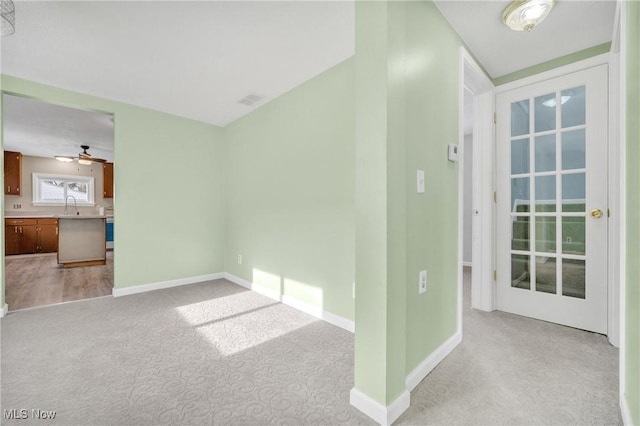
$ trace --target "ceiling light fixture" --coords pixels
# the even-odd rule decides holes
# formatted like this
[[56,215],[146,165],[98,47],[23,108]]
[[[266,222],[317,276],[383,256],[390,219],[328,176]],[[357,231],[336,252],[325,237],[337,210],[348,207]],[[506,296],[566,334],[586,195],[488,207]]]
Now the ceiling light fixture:
[[74,159],[72,157],[62,156],[55,156],[55,157],[58,161],[65,162],[72,162]]
[[12,0],[1,0],[0,5],[0,36],[7,36],[15,33],[15,6]]
[[548,15],[555,4],[555,0],[515,0],[503,11],[502,18],[504,23],[513,30],[518,31],[531,31],[537,25],[543,21]]
[[58,161],[65,162],[71,162],[77,160],[79,164],[86,165],[90,165],[94,163],[103,163],[107,161],[107,160],[100,158],[94,157],[87,151],[91,148],[87,145],[81,145],[83,152],[79,153],[78,157],[75,157],[63,155],[56,155],[55,157]]

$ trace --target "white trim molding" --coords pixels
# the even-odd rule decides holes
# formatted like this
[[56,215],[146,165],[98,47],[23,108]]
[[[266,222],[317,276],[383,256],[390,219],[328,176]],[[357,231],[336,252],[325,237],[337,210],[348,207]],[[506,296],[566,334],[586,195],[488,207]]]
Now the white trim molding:
[[387,406],[385,406],[376,401],[354,387],[350,392],[350,404],[368,416],[381,425],[386,426],[390,425],[396,420],[409,408],[410,402],[410,394],[408,390],[403,391],[399,397],[394,402]]
[[5,303],[0,310],[0,318],[1,318],[5,317],[8,313],[8,304]]
[[629,406],[627,401],[626,396],[623,392],[620,396],[620,402],[621,416],[623,421],[623,425],[628,426],[632,426],[634,425]]
[[[472,163],[472,197],[471,208],[473,212],[471,218],[472,227],[471,286],[472,291],[471,298],[473,308],[488,311],[495,310],[493,272],[494,267],[493,246],[495,237],[494,226],[494,207],[492,201],[492,194],[494,187],[493,171],[494,167],[494,128],[493,123],[494,101],[494,85],[467,50],[461,45],[459,52],[460,81],[459,100],[459,142],[462,147],[464,142],[464,92],[468,90],[473,99],[473,124],[471,152],[463,154],[463,160],[470,159]],[[463,177],[459,176],[459,265],[463,265],[462,259],[463,207]],[[462,271],[459,267],[458,276],[458,332],[462,333]],[[460,168],[464,174],[464,168],[462,162]]]
[[224,273],[213,273],[204,275],[189,277],[178,279],[159,282],[127,287],[113,289],[112,294],[114,297],[118,297],[130,295],[174,287],[191,284],[215,280],[224,278]]
[[406,376],[405,385],[407,390],[411,391],[445,358],[453,351],[462,340],[462,335],[460,332],[456,332],[425,359],[412,371]]
[[280,302],[300,311],[327,322],[333,325],[353,333],[355,332],[355,325],[354,321],[345,318],[327,311],[322,310],[322,308],[309,304],[287,295],[282,295],[278,292],[255,284],[251,282],[229,273],[224,273],[223,277],[229,281],[272,299]]
[[495,91],[497,93],[508,91],[539,82],[586,69],[600,65],[609,63],[610,53],[604,53],[592,57],[536,74],[517,80],[496,86]]
[[619,365],[620,399],[623,418],[625,425],[631,425],[632,421],[626,399],[626,361],[627,332],[626,327],[626,287],[627,283],[626,274],[627,255],[626,248],[627,241],[626,226],[626,191],[627,187],[626,176],[626,122],[627,112],[626,103],[627,83],[626,62],[628,45],[627,36],[627,1],[618,0],[617,5],[617,30],[619,38],[614,46],[618,48],[618,88],[617,111],[621,118],[618,123],[619,153],[620,157],[619,170],[620,178],[619,219],[619,224],[620,239],[618,248],[619,252],[619,282],[618,303]]
[[[95,206],[95,179],[93,176],[77,175],[64,175],[53,173],[40,173],[34,172],[32,175],[32,204],[35,206],[63,206],[67,207],[67,199],[71,196],[74,200],[74,207],[81,206]],[[64,191],[65,201],[52,200],[48,201],[43,200],[42,185],[44,180],[55,180],[64,182]],[[79,200],[68,194],[68,189],[67,184],[71,182],[79,182],[87,184],[87,201]]]

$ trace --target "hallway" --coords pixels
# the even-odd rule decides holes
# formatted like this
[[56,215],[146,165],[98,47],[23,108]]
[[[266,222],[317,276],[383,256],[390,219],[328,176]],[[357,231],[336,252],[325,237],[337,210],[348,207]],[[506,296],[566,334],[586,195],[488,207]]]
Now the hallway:
[[622,424],[618,400],[618,349],[610,345],[605,336],[497,311],[488,313],[470,309],[470,268],[464,268],[464,314],[462,343],[417,386],[411,394],[411,406],[395,424],[445,424],[468,425],[507,424],[511,425],[536,424],[592,424],[605,425]]

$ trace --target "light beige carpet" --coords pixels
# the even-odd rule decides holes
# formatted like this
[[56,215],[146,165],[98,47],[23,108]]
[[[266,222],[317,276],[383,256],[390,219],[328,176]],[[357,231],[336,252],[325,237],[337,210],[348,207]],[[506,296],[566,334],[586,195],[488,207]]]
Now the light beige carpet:
[[428,424],[453,425],[611,425],[622,424],[618,400],[618,350],[609,344],[605,336],[502,312],[487,313],[470,309],[470,271],[465,267],[463,342],[419,384],[411,394],[411,407],[396,423],[403,425]]
[[[353,385],[353,335],[321,321],[228,282],[221,280],[120,298],[105,298],[13,313],[1,320],[0,403],[2,409],[56,410],[56,419],[48,421],[3,420],[1,424],[106,425],[169,425],[206,424],[256,425],[289,424],[294,425],[375,424],[349,404],[349,391]],[[617,350],[607,344],[605,337],[504,313],[483,313],[465,309],[465,341],[411,393],[411,406],[397,424],[614,424],[619,422],[617,398]]]
[[349,392],[353,385],[353,335],[345,331],[224,280],[118,298],[104,298],[13,313],[2,319],[1,404],[3,409],[39,409],[57,411],[54,421],[4,420],[2,424],[111,425],[147,425],[226,424],[249,425],[276,424],[373,424],[370,420],[349,404]]

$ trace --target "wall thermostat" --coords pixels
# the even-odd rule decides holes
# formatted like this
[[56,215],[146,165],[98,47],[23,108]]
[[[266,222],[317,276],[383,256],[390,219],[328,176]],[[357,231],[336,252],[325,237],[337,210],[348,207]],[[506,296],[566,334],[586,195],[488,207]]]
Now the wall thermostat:
[[448,160],[452,162],[458,162],[458,145],[453,144],[449,144],[448,147]]

